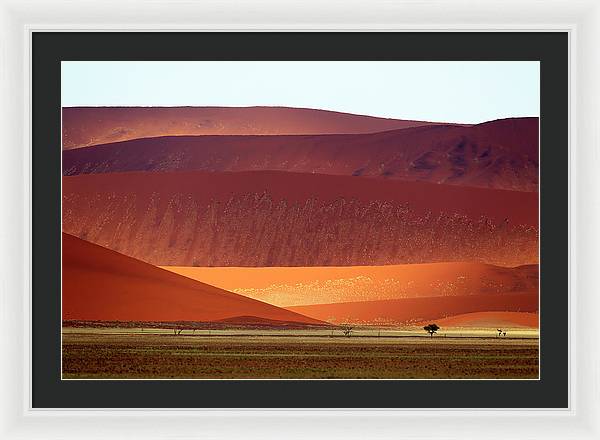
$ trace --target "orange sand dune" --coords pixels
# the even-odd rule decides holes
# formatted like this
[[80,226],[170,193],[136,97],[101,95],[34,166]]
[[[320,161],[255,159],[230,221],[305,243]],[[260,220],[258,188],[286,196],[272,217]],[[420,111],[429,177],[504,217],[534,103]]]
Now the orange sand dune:
[[462,314],[486,311],[503,311],[538,312],[538,296],[537,292],[509,293],[505,294],[412,298],[388,300],[355,302],[288,307],[288,309],[314,318],[332,323],[341,323],[345,322],[371,324],[402,324],[415,323]]
[[166,266],[162,267],[181,275],[281,307],[316,304],[404,298],[410,297],[453,296],[480,294],[491,294],[538,289],[538,265],[532,265],[509,268],[477,263],[442,263],[374,266],[318,267],[191,267]]
[[428,122],[390,119],[305,108],[271,107],[68,107],[63,109],[63,147],[66,149],[138,138],[171,135],[264,135],[287,134],[366,133],[432,124]]
[[62,234],[62,273],[63,277],[62,310],[64,320],[110,321],[196,321],[205,322],[251,316],[264,320],[319,324],[317,320],[177,275],[67,234]]
[[63,228],[65,232],[152,264],[182,266],[330,266],[373,265],[460,261],[474,261],[506,266],[538,263],[538,193],[533,193],[382,179],[268,171],[225,173],[196,172],[147,173],[141,172],[77,175],[63,178]]
[[368,134],[283,136],[188,136],[145,138],[75,149],[63,152],[63,174],[68,175],[94,173],[140,171],[254,171],[267,170],[352,176],[363,176],[514,190],[537,191],[538,177],[538,118],[513,118],[487,122],[473,126],[432,125]]
[[[440,319],[436,320],[436,324],[444,328],[451,327],[491,328],[495,328],[502,329],[524,327],[531,328],[539,328],[539,314],[526,312],[496,312],[479,312],[463,314]],[[425,325],[429,322],[422,322],[421,324]]]

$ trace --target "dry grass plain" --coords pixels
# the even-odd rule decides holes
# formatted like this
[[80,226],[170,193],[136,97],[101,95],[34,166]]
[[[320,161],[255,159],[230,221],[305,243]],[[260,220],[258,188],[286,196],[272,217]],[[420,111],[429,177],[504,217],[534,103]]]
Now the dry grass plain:
[[523,330],[509,331],[506,337],[496,338],[490,329],[458,329],[430,338],[415,331],[357,329],[351,337],[344,337],[339,331],[323,330],[299,331],[227,330],[189,330],[176,337],[171,330],[151,329],[128,329],[64,328],[63,333],[63,379],[70,379],[297,379],[538,379],[539,341],[537,331]]

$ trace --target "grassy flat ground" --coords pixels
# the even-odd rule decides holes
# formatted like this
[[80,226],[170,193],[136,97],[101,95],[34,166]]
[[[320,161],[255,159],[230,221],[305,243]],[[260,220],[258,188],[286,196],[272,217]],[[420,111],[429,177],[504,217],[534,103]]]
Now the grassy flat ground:
[[471,379],[538,378],[539,339],[537,330],[508,330],[506,337],[496,338],[493,329],[453,329],[430,338],[418,330],[356,329],[351,337],[344,337],[339,330],[256,330],[252,329],[212,330],[185,330],[177,336],[167,329],[83,328],[63,328],[63,379],[109,378],[124,379],[165,378],[238,379],[286,378],[291,379],[409,379],[413,378],[432,379],[459,378]]

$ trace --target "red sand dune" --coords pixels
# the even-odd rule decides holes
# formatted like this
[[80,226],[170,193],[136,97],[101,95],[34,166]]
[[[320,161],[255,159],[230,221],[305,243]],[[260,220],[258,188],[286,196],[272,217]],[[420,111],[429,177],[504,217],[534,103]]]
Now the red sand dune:
[[380,179],[274,172],[207,173],[199,172],[81,174],[63,178],[63,227],[66,232],[125,254],[157,265],[194,266],[328,266],[375,265],[453,261],[474,261],[506,266],[538,263],[538,194],[531,193]]
[[213,172],[271,170],[353,176],[381,177],[411,181],[423,181],[513,190],[538,191],[538,118],[516,118],[493,121],[473,126],[434,125],[369,134],[294,136],[188,136],[139,139],[65,151],[63,155],[63,175],[134,171],[181,171],[200,170]]
[[379,324],[401,324],[418,323],[430,320],[443,318],[456,315],[484,311],[489,311],[538,312],[538,292],[532,292],[516,293],[485,295],[455,296],[420,298],[414,298],[315,305],[288,307],[288,309],[320,320],[336,324],[347,322],[352,323]]
[[208,284],[281,307],[316,304],[418,297],[471,295],[480,294],[484,295],[538,289],[539,265],[532,265],[509,268],[477,263],[454,262],[448,263],[414,264],[378,266],[313,267],[184,267],[163,266],[168,270]]
[[113,321],[195,321],[206,322],[228,319],[232,323],[237,316],[245,319],[249,316],[267,320],[319,324],[318,321],[284,309],[245,297],[181,276],[63,233],[62,241],[62,311],[64,320]]
[[63,111],[62,119],[63,127],[63,148],[68,149],[138,138],[174,135],[247,135],[304,134],[367,133],[432,124],[430,122],[390,119],[305,108],[271,107],[65,107]]
[[[436,324],[443,328],[453,327],[474,328],[496,328],[501,329],[525,327],[530,328],[539,328],[539,314],[527,312],[477,312],[458,315],[436,320]],[[425,325],[430,322],[425,322],[419,323]]]

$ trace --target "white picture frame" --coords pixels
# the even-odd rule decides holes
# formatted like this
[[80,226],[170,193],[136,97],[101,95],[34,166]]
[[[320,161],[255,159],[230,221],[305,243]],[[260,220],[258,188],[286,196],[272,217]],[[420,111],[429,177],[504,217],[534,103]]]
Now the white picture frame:
[[[0,93],[2,105],[0,123],[0,189],[2,208],[0,235],[0,301],[2,357],[0,364],[0,439],[163,438],[345,438],[403,438],[488,439],[553,438],[600,439],[600,353],[594,330],[595,314],[600,312],[600,298],[594,287],[600,238],[596,225],[600,224],[600,50],[600,2],[593,0],[490,0],[475,2],[460,0],[367,1],[275,0],[181,2],[128,0],[116,2],[97,0],[74,2],[55,0],[0,0]],[[473,409],[325,410],[310,409],[220,410],[102,410],[72,409],[48,410],[31,408],[31,316],[30,312],[31,278],[31,124],[30,56],[32,31],[54,31],[150,30],[200,31],[241,30],[246,31],[291,30],[314,31],[568,31],[570,38],[570,189],[569,215],[570,265],[570,403],[567,409],[480,410],[474,401]]]

